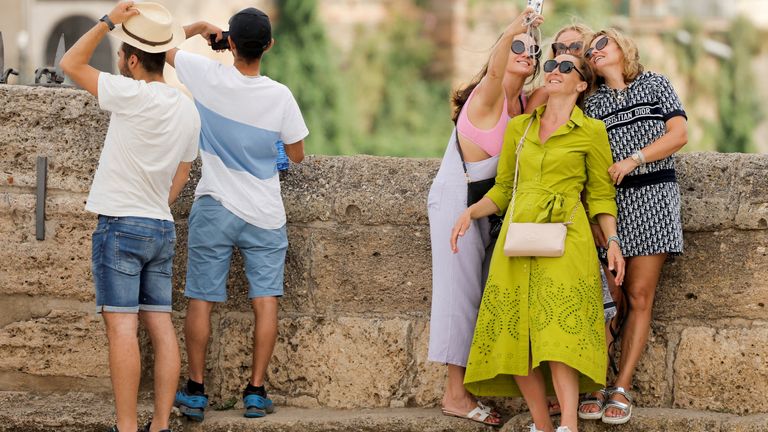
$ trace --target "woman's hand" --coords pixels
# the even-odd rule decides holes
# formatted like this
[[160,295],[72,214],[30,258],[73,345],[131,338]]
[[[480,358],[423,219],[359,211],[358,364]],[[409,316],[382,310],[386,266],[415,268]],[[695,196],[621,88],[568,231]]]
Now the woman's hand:
[[615,185],[619,185],[625,176],[635,170],[638,166],[637,162],[630,158],[627,158],[623,160],[615,163],[607,170],[612,180]]
[[537,27],[541,25],[544,20],[543,16],[536,14],[532,8],[528,7],[509,25],[505,31],[505,33],[515,36],[524,33],[528,30],[528,26]]
[[625,271],[625,261],[620,249],[618,242],[614,241],[611,241],[608,246],[607,255],[608,267],[611,272],[615,273],[615,277],[614,281],[617,286],[621,286],[623,283]]
[[456,222],[452,230],[451,235],[450,241],[451,249],[454,254],[459,252],[457,245],[458,237],[464,236],[467,230],[471,228],[472,217],[471,216],[471,207],[465,210],[459,217]]
[[594,242],[597,247],[606,248],[606,238],[599,224],[590,223],[590,228],[592,232]]

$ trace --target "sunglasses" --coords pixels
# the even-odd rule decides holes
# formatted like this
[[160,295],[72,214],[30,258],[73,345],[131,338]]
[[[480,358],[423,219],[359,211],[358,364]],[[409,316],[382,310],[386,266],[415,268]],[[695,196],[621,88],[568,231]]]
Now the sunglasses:
[[519,40],[513,40],[511,47],[511,51],[516,54],[522,54],[526,52],[532,57],[537,57],[540,53],[540,49],[538,45],[532,45],[528,48],[523,41]]
[[558,67],[559,72],[564,74],[568,74],[574,70],[580,75],[583,81],[586,81],[586,79],[573,62],[566,60],[558,63],[555,59],[550,59],[545,62],[543,66],[544,71],[548,73],[553,71]]
[[607,36],[603,36],[602,38],[598,39],[594,47],[590,47],[585,53],[585,57],[589,59],[593,55],[595,50],[601,50],[605,48],[607,46],[609,39]]
[[580,40],[567,45],[563,43],[559,42],[552,43],[551,47],[553,52],[555,56],[567,53],[574,53],[579,52],[583,49],[583,44]]

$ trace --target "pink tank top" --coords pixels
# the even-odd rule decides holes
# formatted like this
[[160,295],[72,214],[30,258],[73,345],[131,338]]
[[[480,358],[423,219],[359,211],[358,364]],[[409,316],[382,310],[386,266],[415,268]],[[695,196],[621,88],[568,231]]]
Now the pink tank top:
[[[457,128],[458,132],[482,149],[491,156],[495,156],[500,154],[503,142],[505,130],[510,118],[508,114],[508,102],[505,95],[502,112],[498,122],[493,128],[487,130],[478,128],[471,123],[468,117],[467,108],[475,93],[476,87],[472,92],[465,103],[459,115],[457,122]],[[521,94],[520,99],[523,109],[525,105],[524,95]]]

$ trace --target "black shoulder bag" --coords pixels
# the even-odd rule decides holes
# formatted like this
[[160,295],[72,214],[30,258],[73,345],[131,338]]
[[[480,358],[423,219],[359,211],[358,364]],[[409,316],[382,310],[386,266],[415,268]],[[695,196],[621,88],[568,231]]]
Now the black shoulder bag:
[[[457,129],[455,127],[455,138],[456,144],[461,161],[467,183],[467,207],[468,207],[480,200],[495,184],[495,178],[491,178],[477,181],[472,181],[468,173],[459,141]],[[491,238],[498,238],[502,225],[504,215],[499,216],[495,214],[488,216],[489,226],[489,231]]]

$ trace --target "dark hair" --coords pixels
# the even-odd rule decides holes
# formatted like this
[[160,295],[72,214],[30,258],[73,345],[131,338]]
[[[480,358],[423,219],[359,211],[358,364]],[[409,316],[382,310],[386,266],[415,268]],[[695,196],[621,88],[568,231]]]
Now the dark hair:
[[247,63],[249,64],[261,59],[265,50],[269,46],[269,42],[265,45],[255,41],[251,41],[239,42],[230,36],[237,50],[237,56]]
[[123,50],[126,63],[131,55],[135,55],[145,71],[150,74],[158,74],[162,75],[165,63],[165,52],[157,53],[149,53],[132,46],[126,43],[123,43],[121,49]]
[[[466,87],[456,89],[451,96],[451,104],[455,107],[452,116],[452,120],[455,124],[458,120],[459,115],[464,105],[473,91],[487,73],[490,59],[489,60],[482,69],[472,80]],[[541,55],[541,48],[534,58],[534,71],[529,78],[529,82],[533,82],[539,74],[539,66]],[[503,35],[500,35],[496,43],[500,40]],[[539,45],[539,41],[535,39],[534,42]]]
[[576,104],[581,108],[584,108],[584,102],[587,96],[591,94],[594,90],[596,85],[596,79],[594,70],[592,64],[583,56],[575,56],[579,61],[581,65],[577,65],[577,69],[582,73],[584,80],[587,84],[588,87],[582,92],[578,96]]

